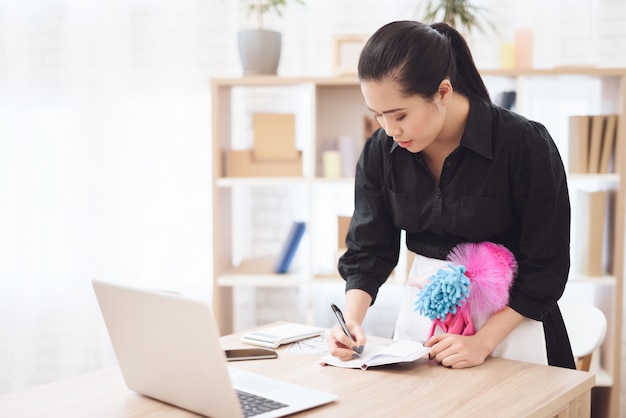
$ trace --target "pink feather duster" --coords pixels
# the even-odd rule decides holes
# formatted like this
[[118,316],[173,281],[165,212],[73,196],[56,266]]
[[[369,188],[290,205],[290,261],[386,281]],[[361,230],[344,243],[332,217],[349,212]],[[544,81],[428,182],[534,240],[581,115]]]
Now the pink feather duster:
[[475,328],[479,329],[489,316],[507,306],[509,299],[509,292],[517,271],[517,263],[513,255],[506,247],[490,242],[460,244],[453,248],[448,256],[448,260],[455,264],[465,265],[466,269],[466,275],[470,280],[470,290],[467,302]]
[[[513,254],[506,247],[490,242],[460,244],[453,248],[447,259],[451,264],[448,269],[440,269],[436,275],[431,276],[431,281],[418,296],[417,310],[434,318],[429,337],[433,336],[438,326],[444,332],[465,335],[473,335],[491,315],[507,306],[509,298],[509,292],[517,271],[517,264]],[[469,280],[468,293],[459,292],[463,287],[463,281]],[[459,276],[459,272],[463,273],[463,277]]]

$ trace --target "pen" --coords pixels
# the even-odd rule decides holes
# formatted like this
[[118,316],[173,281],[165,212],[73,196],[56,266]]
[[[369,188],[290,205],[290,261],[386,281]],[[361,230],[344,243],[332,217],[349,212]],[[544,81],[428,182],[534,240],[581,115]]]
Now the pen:
[[[348,336],[351,340],[355,340],[354,339],[349,330],[345,322],[345,321],[344,317],[341,311],[335,304],[331,303],[331,307],[340,325],[346,336]],[[356,353],[360,355],[361,353],[357,347],[353,348],[353,349]]]

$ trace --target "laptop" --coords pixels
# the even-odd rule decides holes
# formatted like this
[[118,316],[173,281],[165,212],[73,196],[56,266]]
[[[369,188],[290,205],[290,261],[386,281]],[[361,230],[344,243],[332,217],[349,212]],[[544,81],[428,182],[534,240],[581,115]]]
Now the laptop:
[[[199,414],[215,418],[252,416],[259,417],[280,417],[328,403],[337,399],[336,395],[311,389],[228,366],[211,308],[208,304],[170,292],[145,290],[94,280],[92,284],[114,349],[117,360],[127,386],[132,390],[144,395]],[[260,413],[248,406],[244,408],[239,401],[248,394],[268,398],[280,405],[270,404],[269,408],[275,407],[278,409]]]

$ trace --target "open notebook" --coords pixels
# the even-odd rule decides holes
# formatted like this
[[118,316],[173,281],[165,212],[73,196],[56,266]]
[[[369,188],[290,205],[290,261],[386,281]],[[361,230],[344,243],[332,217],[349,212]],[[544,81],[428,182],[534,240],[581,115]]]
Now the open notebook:
[[421,343],[409,340],[402,340],[396,342],[389,346],[367,344],[360,358],[347,361],[343,361],[331,355],[327,355],[321,358],[320,363],[339,367],[350,368],[360,368],[364,370],[370,367],[405,362],[411,362],[428,355],[430,348],[424,347]]
[[[337,399],[336,395],[273,379],[233,367],[227,367],[226,356],[221,346],[217,329],[210,306],[203,302],[194,300],[169,292],[142,290],[93,280],[93,285],[121,371],[128,387],[136,392],[197,413],[215,418],[248,417],[280,417],[327,403]],[[250,394],[272,399],[267,405],[277,409],[257,414],[259,410],[245,406],[241,403]],[[253,360],[258,361],[279,361],[275,360]]]

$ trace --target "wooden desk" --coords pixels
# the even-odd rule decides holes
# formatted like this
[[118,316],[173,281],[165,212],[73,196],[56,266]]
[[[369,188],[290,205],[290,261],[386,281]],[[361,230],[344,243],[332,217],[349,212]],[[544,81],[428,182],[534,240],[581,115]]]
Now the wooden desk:
[[[479,367],[456,370],[443,367],[429,360],[419,360],[414,363],[380,367],[367,370],[345,369],[319,365],[320,354],[288,353],[279,348],[279,360],[260,360],[229,363],[233,366],[337,394],[339,398],[336,402],[298,414],[296,416],[317,417],[421,416],[426,417],[482,417],[490,415],[498,418],[513,417],[590,417],[590,391],[596,381],[593,374],[564,369],[535,365],[496,358],[491,358]],[[142,396],[127,389],[119,370],[112,368],[0,397],[0,417],[64,417],[192,417],[196,415]],[[222,337],[223,348],[243,347],[236,334]]]

